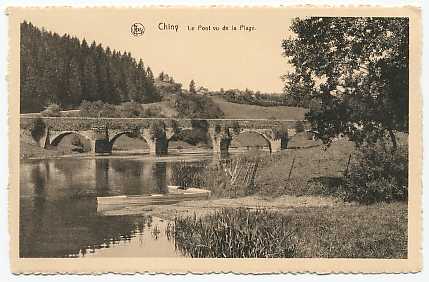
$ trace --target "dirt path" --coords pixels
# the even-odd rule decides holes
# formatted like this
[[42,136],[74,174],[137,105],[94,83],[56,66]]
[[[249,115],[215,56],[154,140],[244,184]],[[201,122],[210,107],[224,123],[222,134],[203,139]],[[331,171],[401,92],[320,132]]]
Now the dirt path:
[[153,205],[138,207],[126,207],[121,209],[103,212],[103,215],[109,216],[118,215],[131,215],[150,214],[165,219],[172,219],[176,215],[193,215],[194,213],[197,215],[203,215],[218,209],[229,207],[234,208],[238,208],[240,207],[254,209],[263,208],[286,211],[292,209],[300,207],[324,207],[343,206],[347,204],[334,198],[328,197],[304,196],[299,197],[293,196],[283,196],[270,199],[257,196],[250,196],[246,197],[231,199],[226,198],[194,201],[186,201],[170,205]]

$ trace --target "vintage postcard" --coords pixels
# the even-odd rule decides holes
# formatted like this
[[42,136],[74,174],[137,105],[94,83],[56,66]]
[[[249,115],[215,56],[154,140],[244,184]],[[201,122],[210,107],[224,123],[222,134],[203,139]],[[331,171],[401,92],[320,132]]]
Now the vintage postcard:
[[252,273],[310,272],[317,273],[383,273],[416,272],[421,271],[421,178],[422,144],[420,75],[421,71],[421,12],[417,7],[304,7],[93,7],[9,8],[9,69],[10,198],[11,270],[15,273],[214,273],[219,272]]

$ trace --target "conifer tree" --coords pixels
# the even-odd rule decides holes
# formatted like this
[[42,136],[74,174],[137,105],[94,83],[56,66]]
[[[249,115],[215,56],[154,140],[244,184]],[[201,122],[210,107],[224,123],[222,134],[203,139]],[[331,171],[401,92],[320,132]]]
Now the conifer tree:
[[159,82],[160,81],[164,81],[164,72],[161,72],[158,77]]
[[153,74],[149,66],[147,69],[147,80],[145,90],[145,94],[143,102],[147,102],[146,103],[158,101],[160,100],[159,94],[155,86],[155,82]]
[[90,57],[87,57],[84,64],[83,73],[83,87],[84,97],[85,99],[90,101],[94,101],[98,100],[98,86],[96,78],[96,69],[95,64],[93,58],[89,56]]
[[196,88],[194,80],[191,80],[189,87],[189,92],[192,94],[196,94]]
[[147,74],[148,82],[154,83],[154,76],[152,71],[150,67],[148,67],[147,70]]
[[138,94],[137,100],[138,102],[142,102],[144,101],[144,97],[146,94],[146,82],[147,80],[145,68],[142,59],[140,59],[138,65],[137,64],[136,79],[136,90]]
[[81,81],[79,73],[79,69],[78,64],[74,58],[71,59],[68,72],[68,82],[66,86],[66,98],[64,102],[69,105],[73,106],[77,106],[79,105],[81,100],[82,100],[82,90]]

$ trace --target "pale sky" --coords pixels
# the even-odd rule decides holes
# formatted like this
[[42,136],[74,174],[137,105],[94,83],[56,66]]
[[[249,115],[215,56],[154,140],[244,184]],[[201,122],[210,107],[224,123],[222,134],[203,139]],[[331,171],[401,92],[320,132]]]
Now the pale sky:
[[[86,38],[89,45],[93,40],[112,49],[131,52],[132,56],[137,59],[142,58],[146,66],[150,66],[155,75],[162,71],[172,74],[176,81],[182,83],[184,88],[187,88],[191,79],[195,80],[197,86],[203,86],[213,90],[233,88],[259,90],[263,92],[281,92],[283,87],[280,77],[290,69],[286,58],[282,56],[281,41],[291,35],[289,27],[292,18],[297,16],[297,12],[292,13],[289,9],[252,9],[230,10],[186,9],[146,8],[142,9],[34,9],[20,13],[20,18],[31,22],[35,25],[60,34],[67,33],[80,39]],[[254,31],[188,31],[188,25],[198,27],[198,25],[237,26],[243,25],[256,27]],[[138,37],[131,35],[130,28],[134,22],[142,23],[145,27],[145,33]],[[161,31],[157,26],[161,23],[179,25],[178,31],[170,30]]]

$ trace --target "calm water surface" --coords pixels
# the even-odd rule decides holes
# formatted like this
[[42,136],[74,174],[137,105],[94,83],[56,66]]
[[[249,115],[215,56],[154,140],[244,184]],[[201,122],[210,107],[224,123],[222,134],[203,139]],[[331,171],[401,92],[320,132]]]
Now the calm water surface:
[[168,223],[159,218],[148,216],[102,216],[96,213],[96,197],[114,195],[142,195],[154,193],[166,193],[168,185],[176,185],[171,183],[172,165],[176,162],[186,160],[191,164],[208,162],[212,155],[208,153],[152,158],[146,155],[134,156],[117,156],[90,158],[68,158],[44,160],[29,160],[21,161],[20,168],[20,257],[79,257],[102,256],[106,257],[137,256],[141,257],[150,256],[166,257],[181,256],[175,249],[173,241],[167,239],[165,229]]

